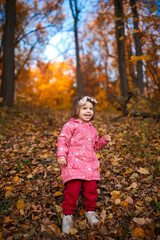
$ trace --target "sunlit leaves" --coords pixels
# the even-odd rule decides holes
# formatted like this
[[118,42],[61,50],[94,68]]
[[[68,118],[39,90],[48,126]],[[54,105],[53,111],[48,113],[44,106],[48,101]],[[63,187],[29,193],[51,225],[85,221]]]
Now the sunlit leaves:
[[64,62],[60,63],[52,62],[54,63],[50,64],[39,63],[39,67],[32,70],[31,73],[31,77],[33,80],[37,98],[36,101],[37,104],[41,104],[52,107],[57,108],[66,108],[70,106],[71,98],[71,97],[73,93],[73,89],[72,91],[74,81],[68,64]]

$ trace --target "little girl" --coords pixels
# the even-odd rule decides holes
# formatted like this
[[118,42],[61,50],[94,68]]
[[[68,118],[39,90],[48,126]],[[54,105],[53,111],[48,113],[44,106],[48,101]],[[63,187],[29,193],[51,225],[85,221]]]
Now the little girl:
[[64,194],[64,200],[62,205],[63,211],[62,231],[65,233],[69,233],[72,226],[72,219],[73,213],[76,208],[76,203],[78,199],[81,188],[83,187],[83,194],[85,197],[84,203],[86,212],[85,215],[89,223],[92,227],[97,224],[99,220],[98,215],[94,212],[96,205],[97,195],[98,197],[97,188],[97,183],[100,179],[99,167],[99,163],[94,150],[98,150],[105,146],[111,139],[110,135],[105,134],[101,139],[98,139],[98,134],[96,130],[90,121],[93,120],[95,112],[95,106],[97,102],[95,98],[87,96],[82,97],[78,96],[74,100],[72,108],[72,118],[64,125],[62,130],[58,138],[58,149],[57,154],[58,160],[58,164],[62,166],[61,172],[63,183],[65,187]]

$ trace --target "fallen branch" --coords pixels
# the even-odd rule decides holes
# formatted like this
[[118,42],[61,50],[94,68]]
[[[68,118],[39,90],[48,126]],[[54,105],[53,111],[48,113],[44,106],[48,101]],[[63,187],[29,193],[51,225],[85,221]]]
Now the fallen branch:
[[141,112],[143,113],[128,113],[128,115],[124,115],[124,114],[110,120],[111,122],[116,121],[124,117],[130,116],[135,117],[150,118],[156,119],[159,120],[160,118],[160,114],[155,114],[147,113]]

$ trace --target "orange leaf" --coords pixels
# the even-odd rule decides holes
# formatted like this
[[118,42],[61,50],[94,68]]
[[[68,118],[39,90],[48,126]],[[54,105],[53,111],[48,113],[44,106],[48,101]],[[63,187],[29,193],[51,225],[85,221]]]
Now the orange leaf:
[[136,227],[133,232],[133,236],[136,237],[140,237],[138,238],[143,239],[145,237],[145,233],[143,229],[139,227]]
[[4,222],[7,223],[14,221],[11,219],[10,218],[9,216],[5,218]]
[[60,191],[56,191],[53,195],[55,197],[63,195],[64,194]]
[[18,210],[19,209],[24,209],[25,208],[25,204],[23,200],[21,199],[19,199],[16,204]]
[[84,216],[85,214],[85,210],[83,209],[81,209],[79,213],[80,213],[80,216]]

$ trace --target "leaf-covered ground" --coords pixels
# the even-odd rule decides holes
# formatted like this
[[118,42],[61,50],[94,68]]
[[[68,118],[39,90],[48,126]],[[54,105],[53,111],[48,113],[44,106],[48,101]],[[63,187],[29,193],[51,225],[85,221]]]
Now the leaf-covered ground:
[[64,235],[61,231],[61,223],[62,211],[61,204],[63,200],[63,186],[60,173],[60,169],[56,163],[56,153],[57,137],[63,125],[69,118],[69,112],[59,111],[52,111],[41,109],[35,109],[21,106],[10,109],[0,109],[0,145],[1,149],[0,172],[0,239],[4,239],[8,240],[17,239],[86,239],[92,240],[101,239],[160,239],[160,159],[159,152],[160,148],[159,135],[160,131],[159,124],[156,120],[151,119],[133,118],[127,117],[114,122],[110,121],[111,115],[106,113],[97,113],[94,125],[99,132],[100,136],[106,131],[112,133],[112,142],[102,150],[97,153],[100,163],[101,181],[98,186],[99,193],[96,212],[100,215],[101,219],[96,229],[91,229],[87,223],[84,216],[83,196],[80,195],[77,209],[74,214],[74,218],[73,227],[69,235]]

